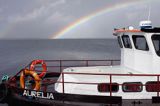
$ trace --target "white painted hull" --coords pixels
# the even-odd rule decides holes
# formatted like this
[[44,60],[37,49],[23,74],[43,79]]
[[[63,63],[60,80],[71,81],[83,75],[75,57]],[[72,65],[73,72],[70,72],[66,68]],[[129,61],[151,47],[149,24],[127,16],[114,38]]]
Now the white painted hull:
[[[109,96],[110,96],[110,92],[104,93],[99,92],[97,88],[97,84],[80,84],[64,83],[64,92],[67,93],[72,94],[89,95]],[[73,74],[69,74],[65,73],[64,76],[64,82],[68,82],[83,83],[110,83],[110,76],[104,75],[87,75]],[[142,92],[123,92],[122,87],[123,86],[119,86],[119,91],[115,93],[112,93],[112,96],[120,96],[124,99],[152,99],[152,96],[157,96],[157,92],[147,92],[145,86],[143,86],[143,88]],[[149,81],[156,81],[157,79],[157,77],[143,76],[113,76],[112,78],[112,82],[115,82],[119,84],[123,84],[125,82],[141,82],[144,84]],[[99,74],[105,72],[103,71],[108,70],[112,69],[112,74],[115,68],[116,69],[118,68],[116,67],[105,67],[105,69],[98,72],[93,68],[93,72],[90,70],[90,72]],[[63,92],[63,84],[61,83],[56,83],[55,88],[56,91],[59,92]],[[62,76],[61,74],[58,81],[62,81]],[[127,72],[122,71],[124,72],[123,74],[129,73],[129,71]],[[81,72],[84,72],[83,68],[82,67]],[[92,68],[85,68],[85,70],[90,69],[91,69]],[[110,73],[110,71],[109,71],[105,74]],[[67,69],[63,71],[67,72]],[[80,71],[76,71],[79,73],[80,73]],[[73,69],[76,70],[76,68]],[[99,67],[98,69],[100,69]]]

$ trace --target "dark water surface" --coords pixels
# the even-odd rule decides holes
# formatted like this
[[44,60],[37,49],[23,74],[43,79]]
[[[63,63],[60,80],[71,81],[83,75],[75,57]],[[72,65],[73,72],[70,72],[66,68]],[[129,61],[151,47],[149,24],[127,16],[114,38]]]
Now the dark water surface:
[[81,39],[83,40],[0,40],[0,77],[5,74],[13,75],[14,74],[24,67],[30,62],[35,59],[43,59],[48,60],[52,59],[61,60],[59,59],[65,60],[90,59],[90,60],[119,59],[120,57],[120,50],[118,46],[117,41],[113,39],[105,39],[85,40]]
[[[3,75],[7,74],[11,76],[18,72],[21,69],[26,66],[30,62],[35,59],[43,59],[48,60],[52,59],[61,60],[59,59],[66,60],[75,60],[79,59],[83,60],[84,59],[95,60],[114,59],[120,59],[120,50],[116,40],[114,39],[94,39],[90,40],[82,39],[77,40],[69,39],[67,40],[0,40],[0,79]],[[6,106],[4,105],[0,105],[1,106]]]

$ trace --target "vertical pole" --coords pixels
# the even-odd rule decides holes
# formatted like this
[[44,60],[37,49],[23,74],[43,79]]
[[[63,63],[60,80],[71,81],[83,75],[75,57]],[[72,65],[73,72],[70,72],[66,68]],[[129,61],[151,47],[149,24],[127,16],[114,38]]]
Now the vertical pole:
[[113,66],[113,60],[111,60],[111,66]]
[[86,66],[88,67],[89,66],[88,62],[90,61],[86,60]]
[[158,90],[157,95],[159,98],[159,93],[160,87],[159,76],[158,74],[157,78],[158,84]]
[[62,91],[64,95],[64,73],[62,71]]
[[112,96],[112,75],[110,75],[110,96]]
[[60,60],[60,74],[62,71],[62,60]]
[[[24,76],[24,89],[26,89],[26,81]],[[25,75],[24,71],[26,70],[23,70],[23,74],[25,77]]]
[[44,92],[47,92],[47,86],[44,86],[43,89]]

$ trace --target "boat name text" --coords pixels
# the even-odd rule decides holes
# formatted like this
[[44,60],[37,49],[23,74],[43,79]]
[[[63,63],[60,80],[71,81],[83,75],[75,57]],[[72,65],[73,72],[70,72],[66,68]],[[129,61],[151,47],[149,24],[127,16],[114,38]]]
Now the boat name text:
[[24,90],[23,95],[23,96],[32,97],[46,99],[54,99],[53,93],[45,92],[47,93],[36,91]]

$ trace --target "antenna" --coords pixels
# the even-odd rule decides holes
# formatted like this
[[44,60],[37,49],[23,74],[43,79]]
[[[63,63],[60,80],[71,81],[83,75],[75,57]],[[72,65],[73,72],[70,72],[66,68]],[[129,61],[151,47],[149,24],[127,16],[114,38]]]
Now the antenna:
[[150,20],[151,12],[151,6],[149,5],[148,17],[148,22]]
[[[147,5],[148,13],[148,20],[141,21],[140,24],[139,24],[141,29],[151,29],[152,27],[152,22],[150,21],[151,13],[151,6],[150,3],[148,7]],[[149,10],[148,8],[149,6]]]

